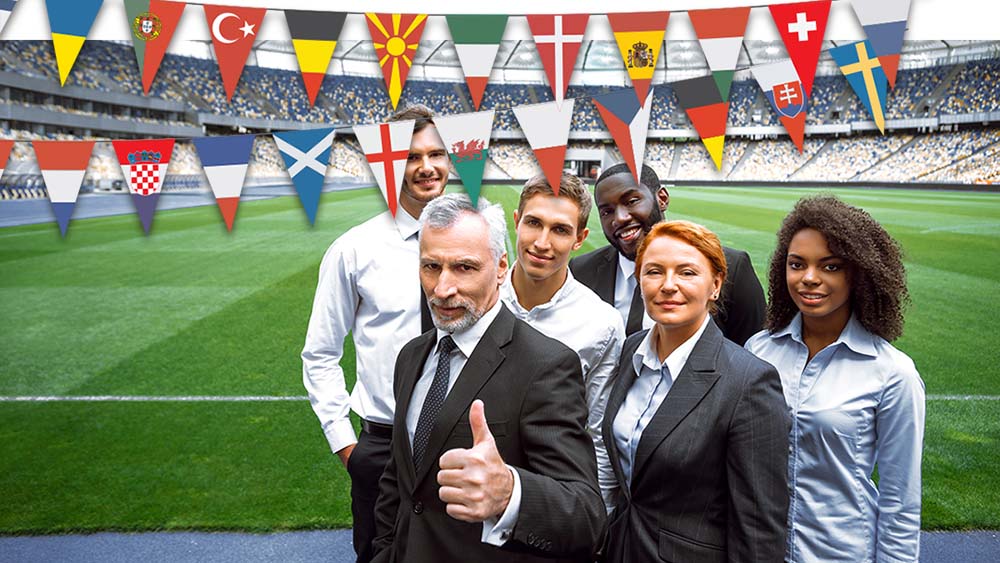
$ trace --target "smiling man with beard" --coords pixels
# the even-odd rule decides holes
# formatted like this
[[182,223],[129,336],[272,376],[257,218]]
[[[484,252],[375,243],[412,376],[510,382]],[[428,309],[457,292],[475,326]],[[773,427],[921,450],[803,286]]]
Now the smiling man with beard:
[[[426,204],[443,193],[449,175],[448,155],[432,120],[434,114],[423,105],[414,105],[397,112],[390,121],[416,120],[395,218],[387,211],[349,230],[332,244],[323,259],[302,358],[304,384],[331,449],[346,466],[352,481],[353,540],[358,563],[366,563],[372,559],[371,543],[375,533],[374,508],[378,493],[378,480],[389,457],[394,411],[393,368],[397,352],[408,340],[433,327],[417,281],[419,217]],[[341,364],[344,338],[352,332],[356,353],[356,384],[349,395]],[[350,409],[362,418],[362,432],[357,439],[349,417]]]
[[[636,250],[652,227],[664,219],[664,212],[669,204],[669,194],[651,167],[643,165],[638,185],[626,163],[620,163],[610,167],[601,174],[594,187],[594,199],[604,234],[610,245],[572,259],[569,266],[576,279],[594,291],[602,299],[616,308],[624,319],[628,336],[650,326],[654,323],[645,312],[634,274]],[[725,337],[741,345],[763,326],[765,304],[764,294],[749,257],[745,251],[723,247],[729,271],[713,318]]]

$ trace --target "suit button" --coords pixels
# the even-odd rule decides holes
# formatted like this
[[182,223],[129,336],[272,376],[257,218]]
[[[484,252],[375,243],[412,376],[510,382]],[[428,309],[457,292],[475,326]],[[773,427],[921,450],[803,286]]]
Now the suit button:
[[418,514],[418,515],[423,513],[424,508],[423,503],[419,501],[418,501],[414,503],[413,508],[413,513]]

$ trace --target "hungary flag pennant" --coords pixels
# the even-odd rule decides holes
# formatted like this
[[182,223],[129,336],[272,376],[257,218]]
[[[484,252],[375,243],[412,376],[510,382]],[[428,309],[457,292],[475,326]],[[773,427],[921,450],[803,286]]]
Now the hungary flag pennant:
[[151,140],[121,140],[111,141],[118,158],[146,235],[149,235],[153,217],[174,146],[174,139],[155,139]]
[[232,230],[248,165],[251,150],[255,139],[255,134],[194,138],[193,140],[207,179],[212,190],[228,230]]
[[384,76],[393,109],[397,107],[405,82],[419,46],[419,41],[427,20],[426,14],[401,14],[367,13],[366,18],[378,61]]
[[446,18],[460,63],[463,69],[474,107],[478,111],[483,96],[508,19],[508,15],[447,15]]
[[449,153],[450,158],[473,204],[477,205],[482,183],[483,174],[489,157],[488,150],[493,125],[494,109],[483,111],[434,118],[435,124],[442,140]]
[[2,33],[8,19],[16,4],[16,0],[0,0],[0,33]]
[[716,81],[713,76],[703,76],[671,83],[677,97],[679,104],[685,111],[709,153],[718,170],[721,170],[729,102],[724,100],[719,91]]
[[885,108],[887,96],[888,83],[886,75],[873,51],[871,44],[866,40],[829,49],[830,54],[838,65],[854,91],[871,114],[879,130],[884,134],[885,124]]
[[512,109],[554,193],[558,196],[567,147],[567,141],[573,114],[574,99],[570,98],[563,103],[561,107],[555,102],[517,106]]
[[65,85],[68,76],[85,41],[91,27],[103,3],[103,0],[46,0],[46,6],[48,14],[52,38],[61,85]]
[[654,73],[658,56],[662,49],[663,39],[670,13],[666,12],[612,13],[606,14],[639,102],[646,98]]
[[82,182],[87,169],[95,141],[32,141],[38,163],[61,235],[65,237]]
[[14,141],[10,140],[0,140],[0,178],[1,180],[10,154],[14,143]]
[[831,0],[819,0],[787,4],[770,4],[769,9],[772,17],[802,83],[807,99],[810,95],[821,50],[831,4]]
[[630,90],[622,89],[606,94],[594,97],[593,100],[608,130],[638,183],[641,166],[643,162],[654,89],[650,88],[642,106]]
[[396,217],[400,192],[404,176],[415,120],[403,120],[394,122],[368,125],[355,125],[354,130],[381,192],[393,217]]
[[220,6],[205,4],[204,9],[221,75],[228,100],[233,96],[262,21],[266,13],[266,8],[254,8],[231,6]]
[[737,63],[751,7],[693,10],[688,13],[708,64],[723,100],[728,101],[730,89]]
[[588,13],[570,15],[530,15],[526,16],[541,61],[556,103],[561,105],[567,90],[584,36],[589,17]]
[[772,107],[785,127],[799,152],[803,153],[803,144],[806,115],[806,107],[808,99],[793,63],[787,59],[778,62],[751,67],[751,71]]
[[124,0],[128,26],[131,31],[133,44],[142,78],[143,92],[148,94],[181,16],[186,5],[181,2],[172,2],[161,0]]
[[282,156],[310,223],[314,224],[328,164],[335,132],[334,128],[321,128],[294,131],[276,132],[272,134]]
[[339,12],[331,12],[284,10],[285,16],[307,94],[311,105],[315,105],[316,98],[321,88],[347,14]]
[[894,87],[910,6],[910,0],[850,0],[855,12],[865,32],[874,54],[878,57],[890,87]]

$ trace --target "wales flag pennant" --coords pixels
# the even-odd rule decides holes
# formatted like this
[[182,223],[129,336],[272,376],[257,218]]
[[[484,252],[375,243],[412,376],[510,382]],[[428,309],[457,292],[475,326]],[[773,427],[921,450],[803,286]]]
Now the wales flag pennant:
[[723,100],[728,101],[730,89],[737,63],[751,7],[690,10],[688,13],[708,64]]
[[171,157],[175,139],[143,139],[141,140],[117,140],[112,142],[143,227],[145,234],[149,236],[153,217]]
[[567,90],[584,36],[589,17],[589,14],[569,14],[565,15],[530,15],[526,16],[541,61],[556,103],[561,105]]
[[643,104],[639,103],[632,91],[625,88],[592,98],[609,132],[626,162],[632,171],[637,183],[643,162],[653,97],[653,88],[650,88]]
[[310,223],[314,224],[328,164],[335,132],[334,128],[319,128],[294,131],[276,132],[272,134],[278,147]]
[[436,117],[434,121],[441,138],[449,152],[450,158],[473,204],[477,205],[482,183],[483,174],[489,158],[488,149],[493,126],[494,109],[483,111],[440,117]]
[[607,13],[608,19],[637,97],[640,103],[646,98],[654,73],[658,56],[662,48],[663,40],[670,12],[634,12],[632,13]]
[[316,98],[321,88],[347,14],[340,12],[331,12],[284,10],[285,16],[307,94],[311,105],[315,105]]
[[716,80],[711,76],[703,76],[671,83],[676,94],[679,104],[685,111],[709,153],[717,169],[721,171],[728,112],[729,102],[724,100],[719,91]]
[[851,4],[866,34],[873,53],[878,57],[890,87],[894,87],[911,1],[909,0],[851,0]]
[[202,164],[206,177],[215,196],[228,231],[232,231],[253,144],[256,135],[248,135],[225,135],[192,139]]
[[67,78],[84,43],[91,27],[103,3],[103,0],[46,0],[46,7],[50,23],[51,33],[61,85],[65,85]]
[[413,119],[393,122],[368,125],[355,125],[354,130],[381,192],[393,217],[396,217],[400,193],[415,123]]
[[831,48],[829,52],[855,92],[872,116],[878,129],[884,134],[885,126],[885,113],[888,85],[887,78],[878,58],[874,54],[872,47],[867,40]]
[[567,147],[567,141],[573,115],[574,99],[570,98],[561,105],[555,102],[516,106],[513,110],[518,121],[553,192],[558,196]]
[[139,68],[142,78],[143,92],[148,94],[185,7],[185,3],[160,0],[124,0],[128,26],[130,30]]
[[478,110],[490,75],[492,71],[496,55],[505,30],[508,17],[507,15],[447,15],[446,19],[449,27],[458,57],[460,61],[473,102],[474,108]]
[[787,59],[773,63],[755,66],[750,69],[762,90],[801,154],[803,150],[804,131],[808,98],[793,62]]
[[82,182],[87,169],[95,141],[32,141],[38,163],[61,235],[65,237]]
[[393,109],[397,106],[410,69],[413,63],[427,18],[426,14],[401,14],[367,13],[366,18],[378,61],[383,73]]
[[769,6],[772,17],[802,83],[807,97],[811,96],[811,91],[826,29],[831,4],[831,0],[814,1],[785,4],[773,4]]

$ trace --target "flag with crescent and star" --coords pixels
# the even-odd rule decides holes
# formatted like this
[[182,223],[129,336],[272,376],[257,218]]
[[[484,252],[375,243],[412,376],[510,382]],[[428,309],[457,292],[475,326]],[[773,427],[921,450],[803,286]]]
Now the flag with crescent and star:
[[687,11],[709,67],[723,101],[728,101],[730,89],[737,64],[751,7],[738,7]]
[[890,88],[894,87],[901,52],[910,8],[911,0],[851,0],[851,4],[857,17],[863,28],[874,53],[878,58],[885,74]]
[[507,24],[508,15],[447,15],[446,20],[450,30],[454,44],[473,102],[473,108],[478,110]]
[[787,59],[772,63],[753,66],[750,70],[793,141],[799,152],[803,152],[804,131],[808,98],[792,61]]
[[639,183],[639,172],[643,163],[652,104],[654,96],[654,88],[650,88],[643,103],[640,104],[633,91],[628,89],[620,89],[606,94],[595,96],[592,99],[616,145],[637,181]]
[[804,88],[806,97],[810,97],[817,65],[821,52],[831,4],[831,0],[820,0],[787,4],[771,4],[768,8]]
[[574,98],[569,98],[561,106],[555,102],[517,106],[512,109],[532,150],[554,193],[558,196],[562,172],[564,168],[568,136],[573,116]]
[[99,11],[103,4],[103,0],[45,0],[60,81],[60,85],[64,85],[84,43],[91,27]]
[[415,120],[403,120],[394,122],[366,125],[354,125],[354,131],[381,192],[393,217],[397,215],[399,197],[409,153],[409,149],[415,124]]
[[607,17],[639,103],[645,100],[652,80],[659,54],[663,47],[663,40],[670,12],[656,12],[608,13]]
[[868,40],[843,45],[829,50],[831,55],[855,92],[872,116],[878,129],[884,134],[885,130],[885,113],[888,85],[888,81],[885,73]]
[[266,8],[254,8],[231,6],[221,6],[205,4],[204,9],[221,75],[228,100],[232,99],[238,84],[249,54],[259,31],[261,23],[266,13]]
[[228,231],[232,231],[253,144],[256,137],[251,134],[246,135],[226,135],[198,138],[192,140],[202,164],[205,175],[216,199]]
[[491,109],[477,112],[435,117],[434,122],[440,136],[449,153],[450,158],[473,204],[477,205],[482,183],[483,174],[489,158],[489,146],[495,111]]
[[146,235],[149,235],[153,217],[170,161],[175,139],[141,139],[139,140],[121,140],[111,141],[113,145]]
[[310,105],[315,105],[316,98],[321,88],[347,14],[342,12],[328,12],[285,10],[284,12]]
[[330,158],[330,154],[335,133],[334,128],[320,128],[293,131],[275,132],[273,136],[297,192],[310,224],[314,224]]
[[95,141],[33,141],[32,143],[50,202],[62,236],[66,236],[68,226],[91,156]]
[[589,18],[589,14],[568,14],[566,15],[525,15],[531,30],[537,51],[557,105],[562,105],[584,37]]
[[419,46],[419,41],[427,20],[427,14],[407,14],[367,13],[366,18],[379,65],[382,70],[393,109],[397,107],[405,83]]
[[180,2],[172,2],[161,0],[124,0],[128,27],[131,33],[133,44],[142,78],[143,92],[147,94],[156,75],[186,5]]

